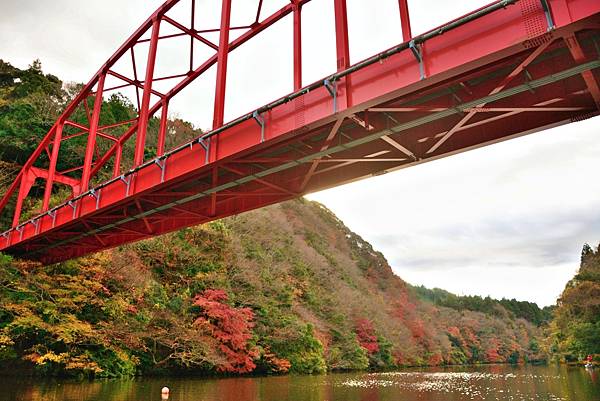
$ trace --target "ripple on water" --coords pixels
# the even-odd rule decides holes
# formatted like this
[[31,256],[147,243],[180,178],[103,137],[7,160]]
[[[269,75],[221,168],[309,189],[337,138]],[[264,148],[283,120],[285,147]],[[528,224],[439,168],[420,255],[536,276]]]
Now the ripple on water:
[[477,400],[490,399],[492,395],[497,401],[566,401],[565,398],[553,394],[523,393],[517,387],[498,388],[498,381],[510,382],[509,384],[516,384],[529,385],[555,378],[550,376],[526,374],[475,372],[385,372],[381,373],[366,374],[363,378],[345,380],[340,385],[345,387],[362,388],[378,388],[393,387],[421,393],[449,393],[462,395],[466,399]]

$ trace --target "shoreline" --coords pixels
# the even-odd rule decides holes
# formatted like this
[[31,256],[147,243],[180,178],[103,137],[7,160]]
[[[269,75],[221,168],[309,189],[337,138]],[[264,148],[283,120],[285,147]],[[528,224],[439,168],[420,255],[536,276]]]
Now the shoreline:
[[38,379],[52,381],[54,380],[72,382],[99,382],[108,381],[168,378],[177,379],[193,378],[218,379],[245,378],[284,377],[286,376],[303,377],[312,377],[325,376],[331,374],[341,374],[360,373],[371,374],[403,371],[437,369],[440,370],[462,368],[479,368],[497,366],[510,366],[514,367],[533,366],[548,366],[552,365],[573,367],[576,366],[585,367],[582,365],[577,365],[548,361],[537,361],[516,364],[499,362],[493,363],[459,364],[447,365],[425,365],[403,366],[388,369],[358,370],[331,370],[321,373],[312,374],[292,372],[280,373],[257,373],[239,374],[205,373],[183,372],[149,373],[130,376],[110,377],[81,377],[65,375],[41,375],[31,371],[27,372],[8,368],[12,372],[9,374],[2,369],[0,371],[0,378],[17,378]]

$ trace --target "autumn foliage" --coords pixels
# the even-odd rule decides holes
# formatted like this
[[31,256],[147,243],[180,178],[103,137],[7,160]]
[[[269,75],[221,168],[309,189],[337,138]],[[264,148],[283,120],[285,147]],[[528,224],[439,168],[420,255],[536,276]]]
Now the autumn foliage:
[[252,333],[254,313],[248,308],[234,308],[225,303],[229,298],[223,290],[206,290],[194,298],[193,304],[201,309],[200,313],[194,324],[199,327],[210,332],[212,336],[218,343],[218,348],[224,359],[223,362],[217,364],[217,370],[221,372],[247,373],[253,371],[256,366],[253,361],[258,355],[256,350],[250,346],[249,341],[252,337]]
[[379,352],[379,346],[375,332],[372,322],[367,319],[362,318],[356,321],[356,331],[357,339],[361,347],[363,347],[369,354],[373,354]]
[[582,361],[589,355],[595,355],[595,360],[600,359],[600,245],[594,248],[586,243],[582,250],[580,268],[574,278],[568,282],[558,301],[558,305],[554,313],[554,318],[550,326],[550,349],[558,360],[570,362]]

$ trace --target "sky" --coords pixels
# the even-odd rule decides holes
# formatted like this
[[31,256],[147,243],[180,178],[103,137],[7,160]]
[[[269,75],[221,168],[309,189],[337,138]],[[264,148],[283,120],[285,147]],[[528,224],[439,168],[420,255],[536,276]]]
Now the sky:
[[[541,305],[552,304],[578,268],[581,247],[586,242],[594,245],[600,242],[600,180],[596,177],[600,167],[599,117],[520,138],[307,196],[326,205],[351,228],[384,254],[397,274],[409,283],[442,288],[460,294],[513,298],[534,301]],[[41,59],[44,71],[68,81],[87,82],[105,61],[163,1],[157,0],[53,0],[2,0],[0,19],[0,58],[24,69],[36,58]],[[230,55],[228,74],[225,119],[229,120],[290,92],[292,88],[292,21],[288,17]],[[347,0],[351,62],[355,62],[401,42],[397,0],[377,0],[377,8],[372,0]],[[336,70],[332,0],[314,0],[303,9],[303,64],[304,84],[308,84]],[[211,126],[215,70],[211,69],[169,104],[170,114],[190,121],[200,129]],[[487,1],[409,0],[413,34],[418,34],[484,5]],[[156,71],[164,74],[179,73],[185,44],[174,40],[169,47],[159,47]],[[197,0],[197,28],[218,27],[220,5],[219,0]],[[246,24],[254,13],[258,0],[233,0],[232,24]],[[278,9],[286,0],[263,0],[265,13]],[[210,49],[197,48],[195,63],[210,54]],[[176,7],[170,14],[175,19],[184,12]],[[206,38],[218,42],[217,36]],[[186,7],[190,0],[181,0]]]

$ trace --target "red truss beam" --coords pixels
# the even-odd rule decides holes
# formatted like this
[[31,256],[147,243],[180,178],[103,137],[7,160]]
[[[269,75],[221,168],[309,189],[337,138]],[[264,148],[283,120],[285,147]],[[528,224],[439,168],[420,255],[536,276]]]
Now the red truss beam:
[[[405,42],[354,65],[349,65],[350,49],[345,0],[332,2],[335,20],[337,72],[307,86],[302,86],[301,9],[309,0],[294,0],[273,14],[262,18],[262,0],[246,27],[230,27],[231,0],[222,0],[220,29],[198,30],[194,25],[195,1],[190,1],[190,18],[187,25],[166,15],[179,0],[165,2],[100,69],[69,106],[41,142],[0,202],[2,211],[16,195],[13,227],[0,236],[0,250],[50,263],[246,211],[347,182],[403,168],[598,114],[598,72],[600,65],[597,44],[600,40],[600,4],[593,0],[500,0],[422,35],[412,37],[407,1],[399,0],[400,24]],[[224,119],[228,54],[287,16],[293,20],[293,93],[225,124]],[[215,64],[217,69],[213,130],[189,143],[165,151],[169,101]],[[135,119],[100,127],[105,78],[109,73],[136,89],[139,114]],[[168,23],[190,38],[189,51],[183,58],[182,73],[157,78],[153,68],[169,35],[160,36],[160,24]],[[56,172],[61,143],[76,135],[88,135],[84,164]],[[46,180],[41,215],[21,223],[21,208],[36,179]],[[148,120],[161,109],[155,159],[145,161]],[[48,211],[54,182],[72,186],[74,197]],[[121,172],[122,149],[134,135],[136,139],[133,169]],[[135,46],[149,41],[144,81],[138,80]],[[90,182],[111,162],[114,178],[90,189]],[[194,44],[199,41],[215,52],[194,65]],[[131,63],[133,76],[125,76],[112,70],[116,62],[122,59]],[[100,135],[114,142],[106,152],[97,154],[96,137]],[[76,124],[71,117],[80,106],[87,111],[87,125]],[[205,42],[200,33],[220,31],[218,47]],[[156,81],[171,82],[173,87],[161,94],[151,88]],[[118,137],[105,134],[102,130],[126,125],[127,130]],[[81,130],[78,134],[64,135],[65,123]],[[230,30],[243,30],[235,40],[229,40]],[[91,111],[86,102],[91,95],[96,97]],[[159,98],[153,105],[152,94]]]

